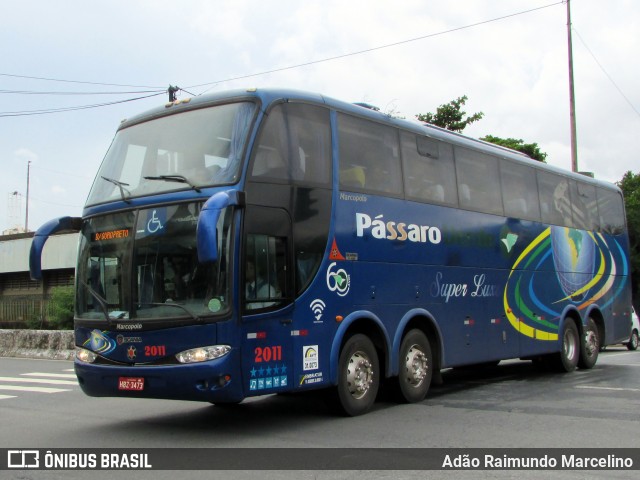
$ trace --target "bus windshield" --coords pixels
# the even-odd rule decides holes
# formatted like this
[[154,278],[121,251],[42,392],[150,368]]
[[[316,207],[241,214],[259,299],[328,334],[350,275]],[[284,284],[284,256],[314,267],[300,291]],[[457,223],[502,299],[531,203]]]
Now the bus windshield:
[[182,189],[197,189],[201,187],[236,183],[239,177],[241,158],[256,104],[245,102],[228,104],[188,111],[159,118],[122,129],[117,134],[105,157],[88,197],[87,205],[151,195]]
[[222,212],[217,225],[218,253],[216,262],[204,264],[198,262],[196,242],[196,226],[201,204],[196,202],[129,212],[123,212],[90,219],[85,222],[80,241],[76,301],[77,317],[81,319],[112,320],[177,318],[199,320],[205,317],[218,317],[229,310],[229,286],[227,269],[230,245],[231,216],[229,207]]

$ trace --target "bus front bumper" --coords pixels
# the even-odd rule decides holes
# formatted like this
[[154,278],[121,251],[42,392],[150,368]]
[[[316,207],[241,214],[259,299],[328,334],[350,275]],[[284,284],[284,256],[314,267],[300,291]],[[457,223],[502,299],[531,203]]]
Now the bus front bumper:
[[126,397],[168,399],[215,402],[240,402],[243,398],[241,374],[237,366],[239,362],[233,350],[231,353],[222,358],[198,363],[156,366],[145,365],[123,366],[84,363],[76,359],[74,364],[79,383],[84,393],[90,396],[103,397]]

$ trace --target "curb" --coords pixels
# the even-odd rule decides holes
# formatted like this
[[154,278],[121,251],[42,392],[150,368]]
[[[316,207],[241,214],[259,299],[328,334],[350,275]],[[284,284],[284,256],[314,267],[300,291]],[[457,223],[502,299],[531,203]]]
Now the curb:
[[32,358],[41,359],[66,360],[73,360],[75,351],[75,343],[73,331],[60,330],[30,330],[6,329],[0,331],[0,357]]

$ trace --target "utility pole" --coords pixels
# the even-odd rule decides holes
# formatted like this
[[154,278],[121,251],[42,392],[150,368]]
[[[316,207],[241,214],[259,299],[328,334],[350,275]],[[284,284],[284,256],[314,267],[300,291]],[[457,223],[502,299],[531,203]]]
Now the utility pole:
[[29,197],[30,175],[30,168],[31,160],[28,161],[27,176],[26,201],[25,227],[25,232],[29,231],[28,227],[29,209]]
[[575,101],[573,67],[572,42],[570,7],[570,0],[566,0],[567,8],[567,21],[568,43],[569,82],[570,94],[570,113],[571,135],[571,168],[573,172],[578,172],[577,147],[576,122]]

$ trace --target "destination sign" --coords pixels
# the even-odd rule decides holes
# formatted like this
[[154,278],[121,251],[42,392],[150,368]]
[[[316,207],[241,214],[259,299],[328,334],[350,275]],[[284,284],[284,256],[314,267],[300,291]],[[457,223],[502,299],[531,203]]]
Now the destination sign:
[[119,230],[113,230],[102,232],[95,232],[93,236],[93,241],[102,241],[122,239],[129,237],[129,229],[121,229]]

